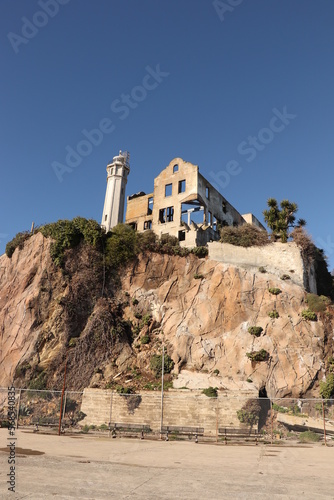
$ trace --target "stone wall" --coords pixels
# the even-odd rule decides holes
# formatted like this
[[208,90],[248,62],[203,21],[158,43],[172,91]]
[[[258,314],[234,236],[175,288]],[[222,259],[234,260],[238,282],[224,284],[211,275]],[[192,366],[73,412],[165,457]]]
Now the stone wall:
[[268,273],[273,274],[280,277],[284,274],[289,275],[292,282],[300,286],[313,293],[317,293],[314,265],[306,267],[303,261],[299,247],[294,242],[284,243],[276,242],[265,246],[257,247],[241,247],[225,243],[215,242],[208,243],[209,251],[209,258],[216,261],[249,269],[258,272],[259,267],[263,267]]
[[[218,398],[209,398],[200,391],[185,391],[169,391],[164,394],[163,411],[163,426],[172,426],[203,427],[205,435],[215,436],[218,428],[230,426],[237,428],[243,427],[237,417],[237,412],[248,399],[254,397],[254,392],[241,391],[237,397],[226,391],[218,391]],[[146,424],[155,432],[159,432],[161,424],[161,393],[148,391],[133,395],[120,395],[109,390],[93,389],[88,388],[84,390],[81,409],[86,415],[85,419],[81,421],[81,425],[96,425],[120,423],[129,424]]]

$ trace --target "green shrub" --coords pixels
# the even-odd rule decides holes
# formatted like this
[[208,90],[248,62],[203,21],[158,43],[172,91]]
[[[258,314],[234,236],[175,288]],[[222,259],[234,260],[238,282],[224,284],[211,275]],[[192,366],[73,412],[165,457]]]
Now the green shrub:
[[309,310],[303,310],[301,313],[303,319],[311,321],[317,321],[317,315],[313,312]]
[[32,411],[32,409],[28,406],[24,404],[21,404],[19,408],[19,415],[22,416],[27,416],[31,415]]
[[70,347],[75,347],[79,339],[76,337],[74,337],[70,339],[68,345]]
[[116,270],[123,266],[133,259],[138,254],[137,233],[133,228],[125,224],[117,224],[108,235],[105,254],[106,252],[105,262],[108,267]]
[[249,383],[253,383],[253,380],[249,378],[248,378],[245,380]]
[[78,406],[78,402],[68,397],[66,399],[66,412],[72,411],[74,412],[76,410]]
[[259,326],[253,326],[248,328],[248,332],[252,335],[256,337],[259,337],[261,334],[263,330],[263,328]]
[[324,381],[320,381],[320,388],[319,392],[323,399],[331,399],[334,394],[334,373],[329,373],[327,377],[325,383]]
[[7,257],[11,258],[16,248],[22,249],[24,245],[24,243],[31,235],[30,233],[26,231],[27,232],[21,232],[17,233],[15,237],[10,241],[6,244],[5,252],[7,256]]
[[267,272],[265,268],[262,266],[261,265],[258,269],[259,272],[262,273],[266,273]]
[[44,237],[51,237],[54,241],[50,248],[51,256],[55,264],[62,267],[64,263],[64,254],[66,249],[74,248],[82,241],[84,241],[90,245],[100,249],[102,248],[105,235],[99,224],[95,221],[91,219],[88,220],[81,217],[77,217],[72,220],[60,220],[54,223],[47,224],[39,228],[38,231],[42,233]]
[[191,253],[192,253],[198,257],[199,258],[203,258],[207,256],[208,254],[208,248],[203,246],[198,246],[200,247],[195,247],[191,249]]
[[143,328],[145,326],[149,325],[152,320],[152,315],[149,313],[147,313],[142,316],[141,326],[140,324],[141,328]]
[[143,345],[145,345],[149,343],[150,342],[150,338],[149,335],[143,335],[145,336],[141,337],[140,342]]
[[288,274],[284,274],[279,278],[282,280],[290,280],[291,278]]
[[330,372],[334,372],[334,359],[332,356],[328,358],[327,363],[327,370]]
[[283,292],[282,291],[282,290],[278,288],[272,287],[274,288],[270,288],[268,289],[269,293],[273,294],[274,295],[278,295]]
[[277,319],[279,316],[279,315],[278,311],[274,310],[273,310],[269,312],[268,313],[269,317],[273,319]]
[[279,405],[275,403],[273,403],[272,406],[273,410],[278,412],[281,413],[289,413],[289,409],[285,407]]
[[46,379],[47,377],[45,372],[42,372],[39,374],[29,382],[29,389],[36,390],[41,390],[46,389]]
[[159,242],[161,246],[172,247],[179,246],[179,242],[177,237],[167,234],[163,234],[162,236],[161,234],[160,240]]
[[156,250],[157,242],[157,237],[155,233],[151,230],[147,230],[141,233],[137,233],[137,238],[139,250],[142,252],[150,251],[154,251]]
[[308,295],[307,293],[306,301],[308,305],[308,309],[313,312],[321,312],[325,311],[327,307],[331,302],[331,300],[327,297],[323,296],[319,296],[315,294],[311,293],[309,293]]
[[130,387],[118,386],[116,388],[116,392],[121,395],[132,394],[134,394],[134,389]]
[[220,371],[217,369],[216,369],[212,372],[216,375],[219,375]]
[[[161,383],[160,381],[158,382],[149,382],[143,386],[144,389],[149,390],[161,390]],[[167,390],[173,387],[173,383],[170,381],[164,381],[163,388],[164,386],[164,390]]]
[[249,353],[246,353],[246,355],[251,361],[256,362],[260,362],[268,360],[269,354],[266,350],[262,349],[259,351],[253,351]]
[[84,419],[87,415],[88,414],[83,413],[85,412],[79,411],[76,417],[76,421],[78,422]]
[[251,426],[255,425],[258,423],[261,410],[260,402],[256,399],[249,399],[245,403],[240,410],[237,411],[237,417],[241,423],[245,423]]
[[321,437],[320,436],[320,435],[312,431],[305,431],[299,434],[299,441],[304,443],[307,442],[319,442]]
[[313,263],[315,267],[315,271],[316,285],[319,295],[331,296],[333,292],[333,282],[332,277],[328,269],[326,259],[323,250],[317,248],[308,235],[301,227],[296,227],[291,234],[293,240],[301,249],[303,257],[306,260]]
[[216,387],[214,388],[210,386],[210,387],[203,389],[202,393],[206,395],[208,397],[212,397],[217,398],[218,396],[217,388]]
[[228,243],[233,245],[245,247],[256,246],[263,246],[269,244],[268,232],[261,230],[250,224],[245,224],[237,227],[228,226],[221,229],[221,237],[220,241],[224,243]]
[[[162,355],[158,355],[156,354],[151,357],[150,362],[150,366],[151,370],[155,373],[156,377],[162,374]],[[167,353],[164,356],[164,373],[167,374],[171,372],[174,367],[174,362]]]
[[16,367],[15,372],[14,378],[23,377],[24,377],[28,369],[29,370],[31,367],[31,365],[26,361],[21,364],[20,364]]
[[201,274],[197,274],[197,272],[194,276],[194,279],[204,279],[204,276]]
[[138,305],[139,302],[135,297],[132,301],[132,303],[134,306]]

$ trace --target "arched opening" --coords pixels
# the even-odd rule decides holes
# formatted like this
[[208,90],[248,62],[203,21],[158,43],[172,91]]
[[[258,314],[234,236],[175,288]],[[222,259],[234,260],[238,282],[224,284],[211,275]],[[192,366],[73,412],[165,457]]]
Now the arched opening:
[[267,391],[264,385],[259,391],[259,400],[261,408],[261,411],[259,417],[258,430],[260,431],[262,427],[266,424],[266,422],[270,408],[270,401],[267,395]]

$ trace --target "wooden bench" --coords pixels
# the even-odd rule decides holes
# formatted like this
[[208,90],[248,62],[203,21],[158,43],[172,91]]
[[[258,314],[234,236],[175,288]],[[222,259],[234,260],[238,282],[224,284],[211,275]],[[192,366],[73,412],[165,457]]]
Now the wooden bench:
[[255,441],[256,445],[258,444],[258,434],[257,430],[250,428],[240,428],[228,427],[218,428],[218,435],[224,439],[226,445],[228,440],[250,440]]
[[139,424],[117,423],[111,424],[110,422],[109,426],[109,430],[111,433],[113,438],[115,438],[117,434],[117,431],[131,434],[136,433],[136,434],[140,433],[141,440],[142,439],[144,439],[144,433],[149,434],[147,433],[153,432],[148,424]]
[[174,436],[183,435],[188,435],[188,438],[191,440],[194,435],[195,439],[195,442],[198,443],[198,435],[203,436],[204,434],[204,428],[198,427],[176,426],[162,426],[161,431],[161,433],[166,434],[166,441],[170,440],[169,439],[169,435],[170,433],[174,435]]
[[[39,426],[44,427],[42,426],[51,427],[58,427],[59,425],[59,417],[33,417],[32,420],[32,424],[35,425],[35,432],[37,432]],[[72,422],[68,419],[63,418],[61,424],[61,429],[63,433],[64,431],[65,427],[69,427],[71,423]]]

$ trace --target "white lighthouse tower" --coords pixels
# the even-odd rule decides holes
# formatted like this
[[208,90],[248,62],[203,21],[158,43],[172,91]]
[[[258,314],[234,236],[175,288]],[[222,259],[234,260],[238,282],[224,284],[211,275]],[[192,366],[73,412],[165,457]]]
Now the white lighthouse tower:
[[130,156],[128,152],[122,152],[120,151],[118,156],[114,156],[112,163],[107,165],[107,183],[105,199],[101,225],[107,232],[119,223],[123,223],[123,218],[125,199],[125,189],[127,181],[127,178],[130,172],[129,160]]

